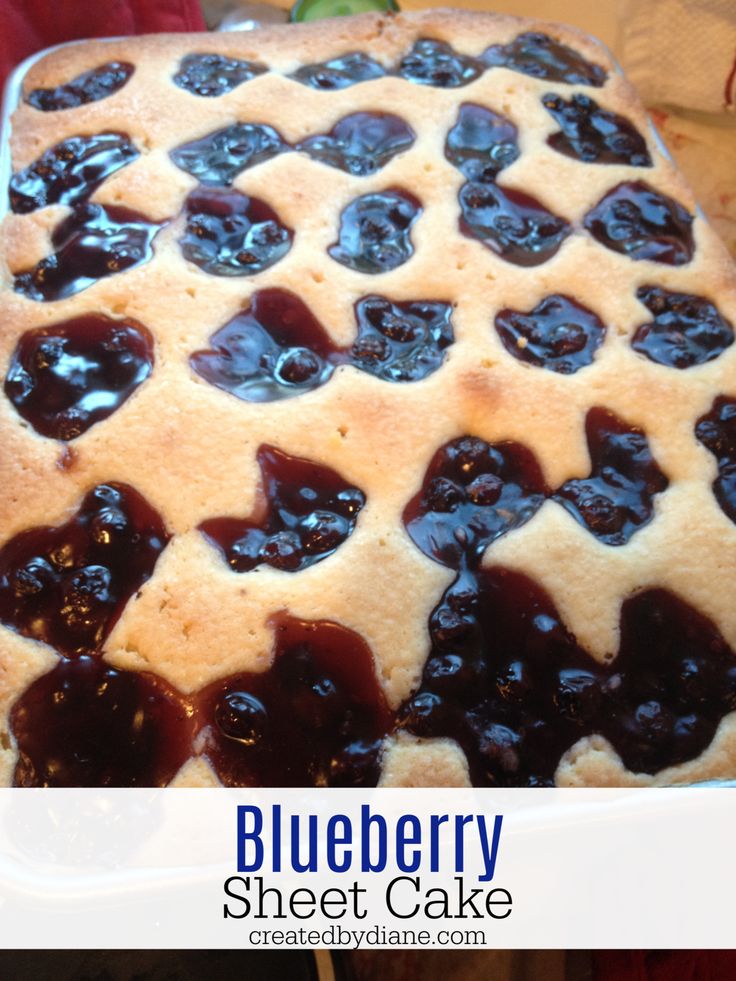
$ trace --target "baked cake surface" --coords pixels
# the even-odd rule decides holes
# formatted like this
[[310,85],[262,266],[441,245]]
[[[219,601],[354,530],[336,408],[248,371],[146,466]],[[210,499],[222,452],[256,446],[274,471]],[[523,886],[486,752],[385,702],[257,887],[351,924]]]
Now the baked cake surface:
[[2,225],[0,464],[0,677],[3,782],[20,784],[281,783],[421,785],[651,784],[736,776],[736,611],[730,587],[736,565],[735,277],[731,259],[696,209],[691,192],[660,149],[636,95],[599,45],[571,29],[491,15],[441,10],[397,16],[366,15],[241,34],[158,36],[66,46],[32,66],[13,122],[11,212]]

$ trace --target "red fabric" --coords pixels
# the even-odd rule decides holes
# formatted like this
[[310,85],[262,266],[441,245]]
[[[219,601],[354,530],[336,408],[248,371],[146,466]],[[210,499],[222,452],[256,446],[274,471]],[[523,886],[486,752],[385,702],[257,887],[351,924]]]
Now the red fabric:
[[599,951],[594,953],[593,981],[733,981],[736,977],[736,951],[730,950],[717,951],[684,950],[680,951]]
[[118,36],[147,33],[205,30],[206,26],[198,0],[0,0],[0,88],[4,85],[7,74],[17,64],[36,51],[64,41],[97,37]]

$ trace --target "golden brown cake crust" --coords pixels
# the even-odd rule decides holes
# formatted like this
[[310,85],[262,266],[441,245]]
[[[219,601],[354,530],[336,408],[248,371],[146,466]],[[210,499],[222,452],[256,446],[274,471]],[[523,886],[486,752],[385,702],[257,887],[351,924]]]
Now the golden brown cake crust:
[[[599,246],[580,226],[584,214],[620,181],[640,179],[638,171],[623,165],[587,166],[554,152],[545,142],[556,127],[539,96],[586,90],[496,68],[461,89],[436,89],[389,76],[329,93],[312,90],[285,77],[298,67],[361,49],[389,67],[421,36],[447,40],[457,52],[477,56],[491,44],[509,42],[523,30],[544,30],[608,71],[605,87],[589,91],[600,105],[628,117],[646,138],[653,165],[640,177],[694,211],[692,192],[657,146],[645,112],[601,45],[569,28],[468,11],[436,10],[398,16],[365,15],[240,34],[164,35],[69,46],[44,57],[28,72],[23,91],[52,86],[115,58],[136,64],[129,83],[106,99],[61,112],[42,113],[24,103],[13,116],[12,159],[16,171],[66,137],[106,130],[127,132],[142,154],[99,186],[92,201],[124,204],[168,225],[155,240],[155,259],[59,302],[36,303],[12,291],[12,276],[49,252],[49,233],[65,210],[57,206],[5,219],[2,227],[0,369],[2,376],[22,332],[88,312],[130,317],[147,325],[157,343],[154,373],[118,411],[74,441],[75,465],[60,468],[61,444],[38,435],[0,398],[0,525],[3,542],[25,528],[64,522],[89,488],[104,480],[130,483],[160,512],[172,537],[152,577],[129,604],[104,646],[104,657],[114,666],[155,671],[186,693],[236,671],[264,669],[273,655],[269,616],[282,608],[301,618],[334,620],[363,635],[373,651],[381,684],[393,709],[416,688],[429,647],[428,616],[453,576],[414,547],[400,519],[437,447],[466,432],[490,441],[517,440],[534,451],[550,487],[590,472],[583,422],[590,406],[603,405],[644,431],[671,487],[656,499],[656,519],[622,549],[603,545],[550,500],[527,525],[490,546],[484,564],[508,566],[532,576],[550,593],[570,631],[601,663],[616,651],[622,600],[649,585],[671,589],[712,619],[732,647],[736,646],[736,607],[731,596],[736,560],[736,527],[718,507],[711,491],[716,462],[694,436],[693,421],[709,410],[715,394],[736,393],[736,345],[706,365],[679,372],[638,357],[628,342],[646,316],[635,290],[647,282],[712,298],[726,318],[736,323],[736,274],[723,246],[699,215],[694,219],[695,258],[680,268],[633,261]],[[243,402],[207,384],[190,370],[188,359],[259,290],[271,285],[297,292],[340,345],[353,341],[355,300],[375,289],[395,300],[428,299],[452,302],[455,339],[441,370],[414,384],[392,386],[345,365],[327,385],[296,400],[260,404]],[[178,245],[183,199],[197,183],[168,158],[173,148],[237,121],[268,123],[292,143],[330,129],[343,115],[362,110],[393,111],[418,134],[415,145],[372,176],[357,178],[291,152],[239,174],[233,186],[270,202],[296,234],[289,257],[251,278],[213,278],[184,260]],[[266,568],[246,577],[233,574],[196,528],[209,516],[250,514],[260,478],[254,453],[263,442],[331,467],[366,493],[368,502],[354,533],[335,555],[296,576]],[[521,155],[503,174],[503,186],[522,189],[574,224],[574,232],[555,257],[533,270],[511,265],[459,232],[457,192],[464,178],[444,157],[444,140],[463,102],[478,102],[508,117],[518,127]],[[500,308],[530,309],[551,292],[571,295],[595,310],[609,329],[595,363],[572,377],[532,368],[509,356],[491,326]],[[416,255],[392,272],[369,278],[338,264],[328,256],[342,210],[356,195],[405,186],[425,208],[412,233]],[[628,773],[600,738],[576,746],[561,763],[557,780],[566,784],[675,782],[736,774],[736,726],[729,716],[703,757],[653,778]],[[402,740],[388,747],[383,784],[453,784],[468,780],[462,754],[454,744]],[[264,63],[273,69],[217,98],[198,98],[170,81],[181,58],[191,52],[215,52]],[[0,715],[3,719],[24,687],[54,664],[54,652],[0,625]],[[4,734],[0,782],[11,780],[16,750]],[[190,783],[208,783],[205,765],[197,764]]]

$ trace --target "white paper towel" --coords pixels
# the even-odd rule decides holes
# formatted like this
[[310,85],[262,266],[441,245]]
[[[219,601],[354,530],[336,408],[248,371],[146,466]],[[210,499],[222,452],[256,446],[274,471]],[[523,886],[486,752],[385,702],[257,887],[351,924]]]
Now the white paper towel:
[[628,75],[647,104],[666,104],[709,113],[733,112],[736,105],[736,0],[625,0],[621,9],[622,26],[621,59]]

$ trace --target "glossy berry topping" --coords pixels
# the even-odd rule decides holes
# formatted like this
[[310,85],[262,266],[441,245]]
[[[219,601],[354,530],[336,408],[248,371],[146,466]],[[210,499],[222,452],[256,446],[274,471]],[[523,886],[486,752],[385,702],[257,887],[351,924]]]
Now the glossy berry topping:
[[211,384],[246,401],[266,402],[298,395],[319,387],[329,379],[336,363],[344,360],[343,354],[305,304],[295,294],[279,289],[257,291],[251,298],[249,307],[234,318],[212,336],[210,349],[196,352],[189,359],[194,371]]
[[607,670],[606,693],[611,709],[602,713],[601,730],[612,743],[628,768],[649,773],[696,757],[708,747],[722,718],[736,707],[736,662],[734,655],[712,622],[673,594],[661,589],[652,589],[628,599],[623,606],[621,620],[621,642],[618,656]]
[[446,348],[453,343],[454,335],[451,320],[452,307],[449,303],[419,301],[393,302],[382,296],[372,295],[359,300],[355,307],[359,333],[351,352],[351,361],[358,368],[385,380],[395,382],[416,381],[426,377],[438,369],[444,360]]
[[406,506],[402,519],[410,536],[422,553],[454,569],[477,566],[486,548],[499,537],[527,522],[544,502],[547,491],[540,469],[532,453],[521,444],[510,442],[490,444],[478,438],[467,436],[454,440],[437,451],[429,466],[420,492]]
[[423,738],[449,737],[457,740],[467,757],[474,786],[530,786],[551,784],[562,753],[588,732],[598,713],[600,699],[598,666],[581,651],[560,620],[546,594],[530,580],[517,573],[497,569],[462,573],[445,593],[430,618],[431,647],[419,689],[399,710],[399,726]]
[[261,446],[256,456],[262,473],[262,497],[251,520],[227,517],[208,519],[199,526],[206,537],[221,550],[230,567],[237,572],[247,572],[264,563],[282,571],[295,572],[305,569],[335,552],[353,532],[360,511],[366,502],[362,491],[348,483],[335,471],[307,460],[291,456],[273,447]]
[[542,33],[534,32],[527,32],[520,35],[507,45],[495,45],[488,48],[480,58],[487,67],[503,67],[541,79],[572,84],[600,87],[606,82],[606,73],[603,68],[588,61],[575,50]]
[[292,293],[277,288],[255,292],[248,308],[230,321],[211,337],[212,348],[194,353],[189,359],[193,370],[211,384],[246,401],[267,402],[299,395],[316,389],[328,381],[336,365],[347,364],[387,381],[410,382],[425,378],[439,368],[444,359],[444,351],[454,340],[450,305],[442,302],[420,301],[395,302],[378,295],[365,296],[354,305],[359,334],[351,348],[339,348],[304,303]]
[[547,142],[553,149],[562,154],[587,163],[616,164],[643,167],[651,167],[651,160],[645,140],[629,120],[607,110],[601,109],[593,99],[581,93],[574,94],[568,102],[551,92],[542,98],[542,103],[560,127],[560,131],[549,136]]
[[41,88],[32,90],[26,97],[26,101],[35,108],[45,112],[63,110],[98,101],[108,97],[124,86],[134,72],[134,65],[124,62],[111,62],[79,75],[70,82],[55,88],[45,89]]
[[391,270],[403,264],[412,256],[414,251],[410,236],[411,227],[422,212],[420,202],[411,194],[403,190],[389,190],[363,195],[353,200],[342,212],[338,241],[329,247],[329,255],[339,262],[359,272],[370,274],[377,274]]
[[62,660],[52,671],[35,681],[21,696],[12,709],[10,724],[18,746],[19,757],[14,776],[14,785],[20,787],[152,787],[168,785],[190,755],[192,726],[191,715],[180,695],[154,674],[114,670],[98,657],[83,656],[73,661]]
[[0,620],[23,635],[47,643],[67,657],[99,651],[130,598],[152,574],[157,560],[170,538],[159,515],[135,490],[124,484],[100,484],[86,494],[77,513],[64,524],[54,527],[38,527],[19,533],[0,548]]
[[21,416],[41,435],[66,441],[76,438],[96,423],[114,413],[151,373],[154,354],[153,338],[145,327],[132,321],[114,320],[101,315],[88,314],[52,326],[24,332],[12,355],[5,383],[5,393]]
[[500,311],[495,320],[495,326],[499,336],[507,351],[520,361],[563,374],[572,374],[592,363],[596,352],[604,338],[606,327],[594,312],[567,296],[555,294],[544,298],[533,310],[526,314],[509,308]]
[[669,291],[657,286],[642,286],[637,291],[637,297],[653,314],[654,320],[638,327],[631,342],[633,349],[657,363],[680,369],[684,369],[703,364],[718,357],[734,342],[734,331],[730,322],[723,317],[715,306],[703,297]]
[[192,54],[183,58],[173,79],[176,85],[195,95],[205,97],[217,97],[229,92],[243,83],[267,71],[265,65],[212,53],[205,54]]
[[566,220],[550,212],[536,199],[518,190],[506,189],[491,183],[476,182],[464,183],[459,194],[461,209],[460,230],[467,236],[478,239],[492,251],[507,261],[520,266],[534,266],[542,264],[554,256],[571,230]]
[[502,170],[515,161],[519,156],[517,127],[504,117],[480,105],[465,103],[460,108],[457,122],[449,131],[445,146],[445,156],[469,181],[492,182]]
[[54,203],[72,205],[87,199],[105,179],[138,157],[139,153],[128,137],[121,133],[105,132],[94,135],[71,137],[49,149],[36,161],[28,167],[14,174],[9,184],[9,196],[12,211],[25,214]]
[[151,222],[143,215],[123,207],[87,204],[78,206],[54,230],[50,240],[56,252],[41,260],[34,268],[15,275],[14,289],[35,301],[53,301],[63,299],[88,288],[101,279],[149,261],[153,257],[152,241],[162,225]]
[[317,90],[331,91],[346,88],[350,86],[384,76],[387,72],[377,61],[361,52],[353,52],[320,64],[302,66],[288,77]]
[[221,276],[240,276],[253,275],[273,265],[286,255],[291,246],[293,232],[282,223],[274,210],[264,201],[235,191],[218,188],[199,188],[190,194],[186,203],[187,223],[185,232],[180,241],[184,257],[209,274]]
[[179,146],[169,154],[176,165],[196,178],[202,185],[229,186],[237,175],[247,169],[268,160],[290,148],[277,131],[268,125],[244,123],[236,123],[199,139]]
[[474,785],[499,786],[551,785],[562,755],[582,738],[597,733],[608,739],[626,767],[635,772],[652,773],[698,756],[709,744],[722,717],[736,707],[736,659],[711,623],[673,594],[651,589],[625,601],[622,611],[620,652],[611,665],[603,667],[578,645],[564,625],[548,595],[530,579],[510,570],[498,568],[462,573],[445,593],[430,619],[431,648],[419,690],[400,709],[399,724],[420,737],[454,737],[466,752]]
[[601,542],[614,546],[625,545],[635,533],[651,521],[654,515],[654,497],[666,489],[669,482],[652,456],[646,436],[640,429],[630,426],[604,408],[592,408],[586,417],[586,436],[591,459],[591,475],[586,478],[569,480],[552,496]]
[[718,463],[718,475],[713,484],[713,491],[720,506],[729,519],[736,523],[736,399],[724,396],[716,398],[709,413],[699,419],[695,428],[696,437],[715,457]]
[[238,674],[217,682],[198,695],[202,749],[225,786],[374,786],[378,780],[381,747],[391,719],[376,675],[370,649],[358,634],[328,621],[304,622],[281,614],[275,621],[275,655],[273,664],[266,672]]
[[396,115],[377,112],[359,112],[343,117],[328,134],[311,136],[297,145],[296,149],[305,152],[314,159],[347,172],[355,176],[367,176],[378,171],[397,155],[408,149],[415,141],[415,134],[405,121]]
[[478,78],[483,72],[483,65],[475,59],[458,54],[445,42],[427,38],[417,40],[409,53],[402,58],[397,70],[398,75],[412,82],[443,88],[453,88],[466,85]]
[[584,225],[597,241],[613,251],[623,254],[634,260],[648,260],[676,266],[688,263],[694,255],[692,227],[693,218],[681,204],[652,188],[644,182],[626,182],[618,185],[604,196],[598,204],[585,216]]

